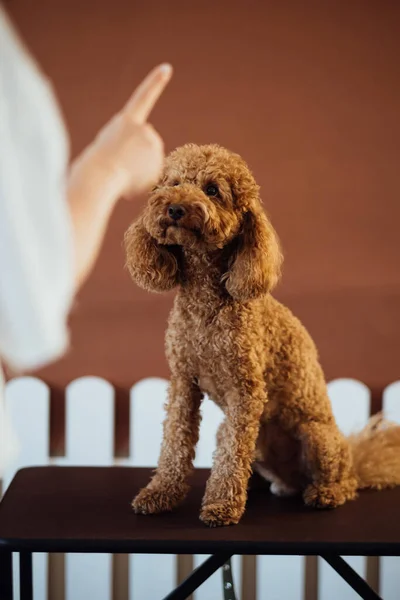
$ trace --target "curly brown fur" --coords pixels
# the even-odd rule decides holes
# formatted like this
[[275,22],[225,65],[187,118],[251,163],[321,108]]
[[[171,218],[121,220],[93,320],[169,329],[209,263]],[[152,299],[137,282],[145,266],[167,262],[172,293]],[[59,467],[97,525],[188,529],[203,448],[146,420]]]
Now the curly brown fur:
[[178,149],[167,158],[164,174],[151,196],[143,215],[129,229],[125,238],[128,268],[134,281],[147,290],[164,291],[179,286],[166,335],[166,349],[171,371],[171,380],[162,447],[157,471],[150,483],[133,501],[134,511],[146,514],[170,510],[183,500],[188,489],[187,478],[192,468],[199,429],[201,400],[205,392],[223,409],[225,418],[218,432],[214,463],[204,496],[200,518],[209,526],[234,524],[240,520],[245,508],[249,476],[254,468],[272,483],[271,492],[282,495],[302,492],[305,503],[318,507],[335,507],[355,497],[357,489],[363,487],[382,487],[400,483],[400,427],[371,427],[349,441],[340,433],[334,419],[324,377],[314,343],[298,319],[269,294],[279,279],[282,258],[277,237],[262,207],[257,184],[244,161],[238,156],[216,145],[196,146],[191,144]]
[[382,489],[400,485],[400,427],[394,423],[385,420],[380,413],[371,418],[368,424],[360,433],[351,435],[349,440],[352,451],[354,466],[357,476],[359,489],[367,488]]

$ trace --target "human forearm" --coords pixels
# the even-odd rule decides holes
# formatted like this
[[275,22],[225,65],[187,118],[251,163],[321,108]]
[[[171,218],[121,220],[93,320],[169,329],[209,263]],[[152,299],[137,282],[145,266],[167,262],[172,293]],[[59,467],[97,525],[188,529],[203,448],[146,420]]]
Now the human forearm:
[[73,165],[68,182],[67,195],[73,229],[76,288],[79,289],[86,279],[95,263],[98,256],[108,223],[118,199],[118,194],[114,182],[104,177],[101,182],[99,178],[95,181],[96,176],[88,166],[79,162]]

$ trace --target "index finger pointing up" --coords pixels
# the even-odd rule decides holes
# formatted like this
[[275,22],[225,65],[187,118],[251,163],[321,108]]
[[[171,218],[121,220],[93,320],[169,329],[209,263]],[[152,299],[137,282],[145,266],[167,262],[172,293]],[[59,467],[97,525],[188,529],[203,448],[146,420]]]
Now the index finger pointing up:
[[125,106],[124,111],[136,122],[140,124],[146,122],[157,101],[161,95],[169,81],[172,75],[172,67],[168,64],[164,64],[153,69],[136,89]]

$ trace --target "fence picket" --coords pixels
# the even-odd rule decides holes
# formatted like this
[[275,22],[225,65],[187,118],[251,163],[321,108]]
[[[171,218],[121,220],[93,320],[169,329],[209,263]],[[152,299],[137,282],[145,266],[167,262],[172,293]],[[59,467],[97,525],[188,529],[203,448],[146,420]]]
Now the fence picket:
[[304,590],[304,557],[296,556],[257,556],[257,580],[256,584],[257,594],[257,599],[280,600],[298,600],[301,596],[300,590]]
[[[130,401],[130,465],[140,467],[153,467],[157,466],[162,437],[162,422],[164,418],[164,405],[166,401],[168,384],[165,380],[157,378],[150,378],[140,382],[131,388]],[[146,598],[155,598],[164,596],[176,586],[177,560],[176,555],[167,555],[138,554],[129,556],[129,600],[142,600]],[[148,576],[154,572],[156,576]]]
[[[332,404],[335,417],[341,430],[346,436],[362,428],[367,422],[370,415],[370,391],[363,383],[350,379],[338,379],[329,383],[328,391]],[[319,558],[319,600],[351,600],[355,600],[358,596],[337,574],[325,561]],[[356,572],[364,578],[366,574],[366,557],[353,556],[351,557],[343,557]]]
[[[12,464],[8,465],[3,475],[3,491],[4,493],[16,473],[20,468],[35,466],[42,466],[48,464],[49,458],[50,391],[46,384],[34,377],[19,377],[7,382],[5,393],[5,402],[20,445],[19,452]],[[34,590],[35,600],[47,600],[48,561],[48,554],[36,553],[33,557]],[[13,572],[15,597],[19,597],[19,580],[18,557],[15,553],[13,563]]]
[[202,416],[201,420],[199,440],[197,446],[194,464],[196,468],[210,468],[212,465],[212,458],[216,445],[216,436],[218,428],[223,419],[223,413],[217,405],[206,396],[202,402],[201,411]]
[[[380,560],[380,595],[387,600],[397,600],[399,596],[400,584],[400,557],[382,557]],[[386,417],[395,422],[400,423],[400,380],[388,386],[384,391],[383,396],[383,410]]]
[[[66,458],[61,464],[79,466],[89,465],[107,466],[112,464],[114,451],[114,389],[108,382],[96,377],[83,377],[70,383],[66,390]],[[112,557],[108,554],[97,555],[91,554],[66,554],[65,564],[66,600],[87,600],[92,597],[98,600],[111,600],[112,590]]]

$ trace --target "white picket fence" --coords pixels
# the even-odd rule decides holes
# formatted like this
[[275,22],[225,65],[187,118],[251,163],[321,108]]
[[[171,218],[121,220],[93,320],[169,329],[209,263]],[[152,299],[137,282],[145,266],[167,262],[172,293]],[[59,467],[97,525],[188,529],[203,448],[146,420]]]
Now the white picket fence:
[[[49,457],[50,390],[42,381],[28,376],[11,380],[6,387],[6,403],[21,444],[21,450],[17,461],[6,472],[3,481],[4,492],[16,471],[22,467],[52,464],[67,465],[123,465],[154,467],[157,462],[162,433],[163,407],[165,401],[167,382],[156,378],[141,381],[132,388],[130,395],[130,458],[125,460],[114,459],[114,389],[107,381],[93,377],[85,377],[74,381],[66,388],[66,456],[61,458]],[[110,555],[68,554],[65,560],[65,600],[112,600],[113,563]],[[298,600],[303,597],[304,583],[304,557],[257,556],[256,571],[257,600]],[[158,600],[176,586],[177,556],[135,555],[129,557],[129,600]],[[346,435],[360,428],[366,423],[370,413],[370,391],[363,383],[349,379],[340,379],[329,383],[329,392],[337,421]],[[220,410],[206,398],[202,408],[203,416],[195,464],[199,467],[210,467],[215,444],[215,434],[222,417]],[[354,600],[358,597],[323,560],[319,564],[318,592],[319,600]],[[400,559],[387,557],[380,559],[380,592],[385,600],[397,600],[400,587]],[[34,557],[34,600],[48,600],[48,555],[37,553]],[[384,411],[390,419],[400,422],[400,381],[386,387],[383,400]],[[195,600],[222,600],[221,574],[217,572],[195,594]],[[241,592],[242,558],[236,555],[233,560],[234,577],[239,600],[244,600]],[[347,557],[348,562],[362,575],[366,575],[366,559],[362,557]],[[14,580],[17,597],[19,592],[18,577],[18,564],[15,560]],[[195,566],[204,560],[204,556],[194,556]]]

